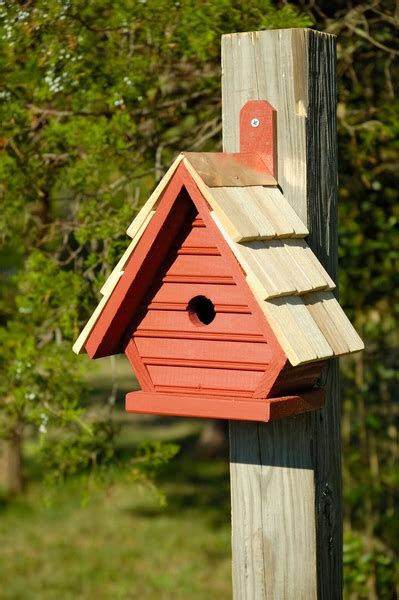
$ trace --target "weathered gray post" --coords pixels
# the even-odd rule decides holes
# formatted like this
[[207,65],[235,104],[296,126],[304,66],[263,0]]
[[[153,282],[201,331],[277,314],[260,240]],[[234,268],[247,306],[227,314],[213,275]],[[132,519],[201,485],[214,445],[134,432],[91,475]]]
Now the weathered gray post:
[[[327,389],[326,407],[320,411],[266,424],[230,422],[233,568],[234,600],[287,600],[338,599],[342,597],[342,536],[339,381],[336,362],[330,362],[326,373]],[[335,69],[335,40],[333,36],[306,29],[293,29],[231,34],[222,37],[223,138],[225,151],[231,152],[239,149],[239,110],[250,99],[265,99],[277,109],[278,145],[278,180],[284,194],[310,230],[309,244],[335,280],[337,273],[336,189],[337,179],[335,108],[336,104]]]

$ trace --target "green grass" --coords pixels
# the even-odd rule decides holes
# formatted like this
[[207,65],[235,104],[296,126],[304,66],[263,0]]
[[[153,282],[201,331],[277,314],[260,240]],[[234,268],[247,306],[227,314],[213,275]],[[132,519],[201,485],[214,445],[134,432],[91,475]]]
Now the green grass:
[[129,483],[121,478],[110,489],[96,487],[86,504],[82,505],[82,491],[77,482],[71,482],[55,492],[50,506],[45,505],[43,487],[36,482],[19,501],[2,507],[0,514],[0,598],[9,600],[86,599],[141,599],[230,598],[230,521],[228,501],[228,474],[226,461],[206,463],[177,458],[160,475],[160,485],[167,494],[168,506],[161,508],[150,490]]
[[85,507],[78,505],[66,488],[52,507],[45,507],[35,493],[3,512],[0,527],[2,543],[0,553],[1,599],[89,599],[93,598],[116,599],[141,598],[146,599],[231,598],[230,585],[229,515],[222,521],[214,508],[204,510],[204,499],[197,503],[197,493],[201,494],[201,486],[174,485],[174,496],[166,509],[159,509],[148,496],[129,486],[120,484],[107,494],[100,494]]
[[[192,449],[202,426],[201,421],[185,419],[166,419],[128,415],[120,411],[119,416],[122,427],[119,443],[120,454],[127,457],[134,452],[134,446],[141,441],[158,439],[176,442],[181,446],[180,454],[158,473],[158,486],[166,494],[168,505],[161,508],[152,489],[129,482],[122,473],[116,473],[113,484],[97,482],[92,485],[87,502],[84,485],[78,480],[70,481],[51,493],[51,504],[46,503],[47,492],[35,465],[29,462],[30,482],[24,495],[16,501],[0,504],[0,600],[128,600],[231,599],[230,516],[228,462],[224,460],[203,461],[195,459]],[[99,394],[106,381],[102,372],[101,377],[94,376],[95,394]],[[122,396],[131,383],[127,378],[118,395]]]

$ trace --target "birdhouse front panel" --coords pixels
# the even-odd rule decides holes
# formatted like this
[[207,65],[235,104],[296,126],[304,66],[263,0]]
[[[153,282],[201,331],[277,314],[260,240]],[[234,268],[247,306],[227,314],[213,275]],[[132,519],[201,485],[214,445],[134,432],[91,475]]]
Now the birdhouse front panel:
[[164,259],[141,303],[140,308],[131,325],[131,335],[126,352],[136,371],[143,390],[174,394],[212,395],[242,398],[252,397],[265,378],[265,374],[281,353],[274,337],[263,325],[264,318],[256,306],[256,315],[247,301],[252,299],[242,273],[239,282],[235,279],[230,262],[221,253],[218,247],[219,242],[215,224],[207,227],[185,189],[180,193],[187,205],[186,216],[180,230],[168,249],[163,249]]

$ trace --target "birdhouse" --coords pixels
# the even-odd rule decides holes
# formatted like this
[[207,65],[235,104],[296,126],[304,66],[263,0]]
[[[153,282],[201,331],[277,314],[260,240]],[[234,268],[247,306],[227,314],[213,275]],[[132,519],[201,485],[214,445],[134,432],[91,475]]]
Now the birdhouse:
[[183,153],[179,155],[127,230],[132,241],[102,289],[102,299],[74,345],[75,353],[86,351],[92,359],[125,352],[142,389],[126,395],[126,408],[129,412],[265,421],[301,413],[322,406],[325,395],[317,383],[327,359],[362,350],[363,344],[333,294],[335,284],[305,241],[308,231],[278,187],[276,168],[275,113],[267,102],[251,101],[241,111],[241,147],[239,153]]

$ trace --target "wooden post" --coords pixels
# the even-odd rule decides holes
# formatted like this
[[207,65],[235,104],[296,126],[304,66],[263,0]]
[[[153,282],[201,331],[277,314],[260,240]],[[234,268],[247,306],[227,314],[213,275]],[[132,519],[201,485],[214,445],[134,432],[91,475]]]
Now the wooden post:
[[[266,424],[230,422],[232,517],[233,585],[235,600],[287,600],[338,599],[342,597],[342,532],[339,381],[336,361],[331,361],[325,374],[327,393],[326,407],[320,411]],[[277,111],[278,163],[278,181],[286,197],[310,230],[309,243],[334,280],[337,275],[336,188],[337,178],[335,110],[336,100],[335,77],[335,40],[333,36],[306,29],[293,29],[231,34],[222,37],[222,81],[224,150],[230,152],[239,150],[239,112],[244,103],[252,99],[268,100]]]

